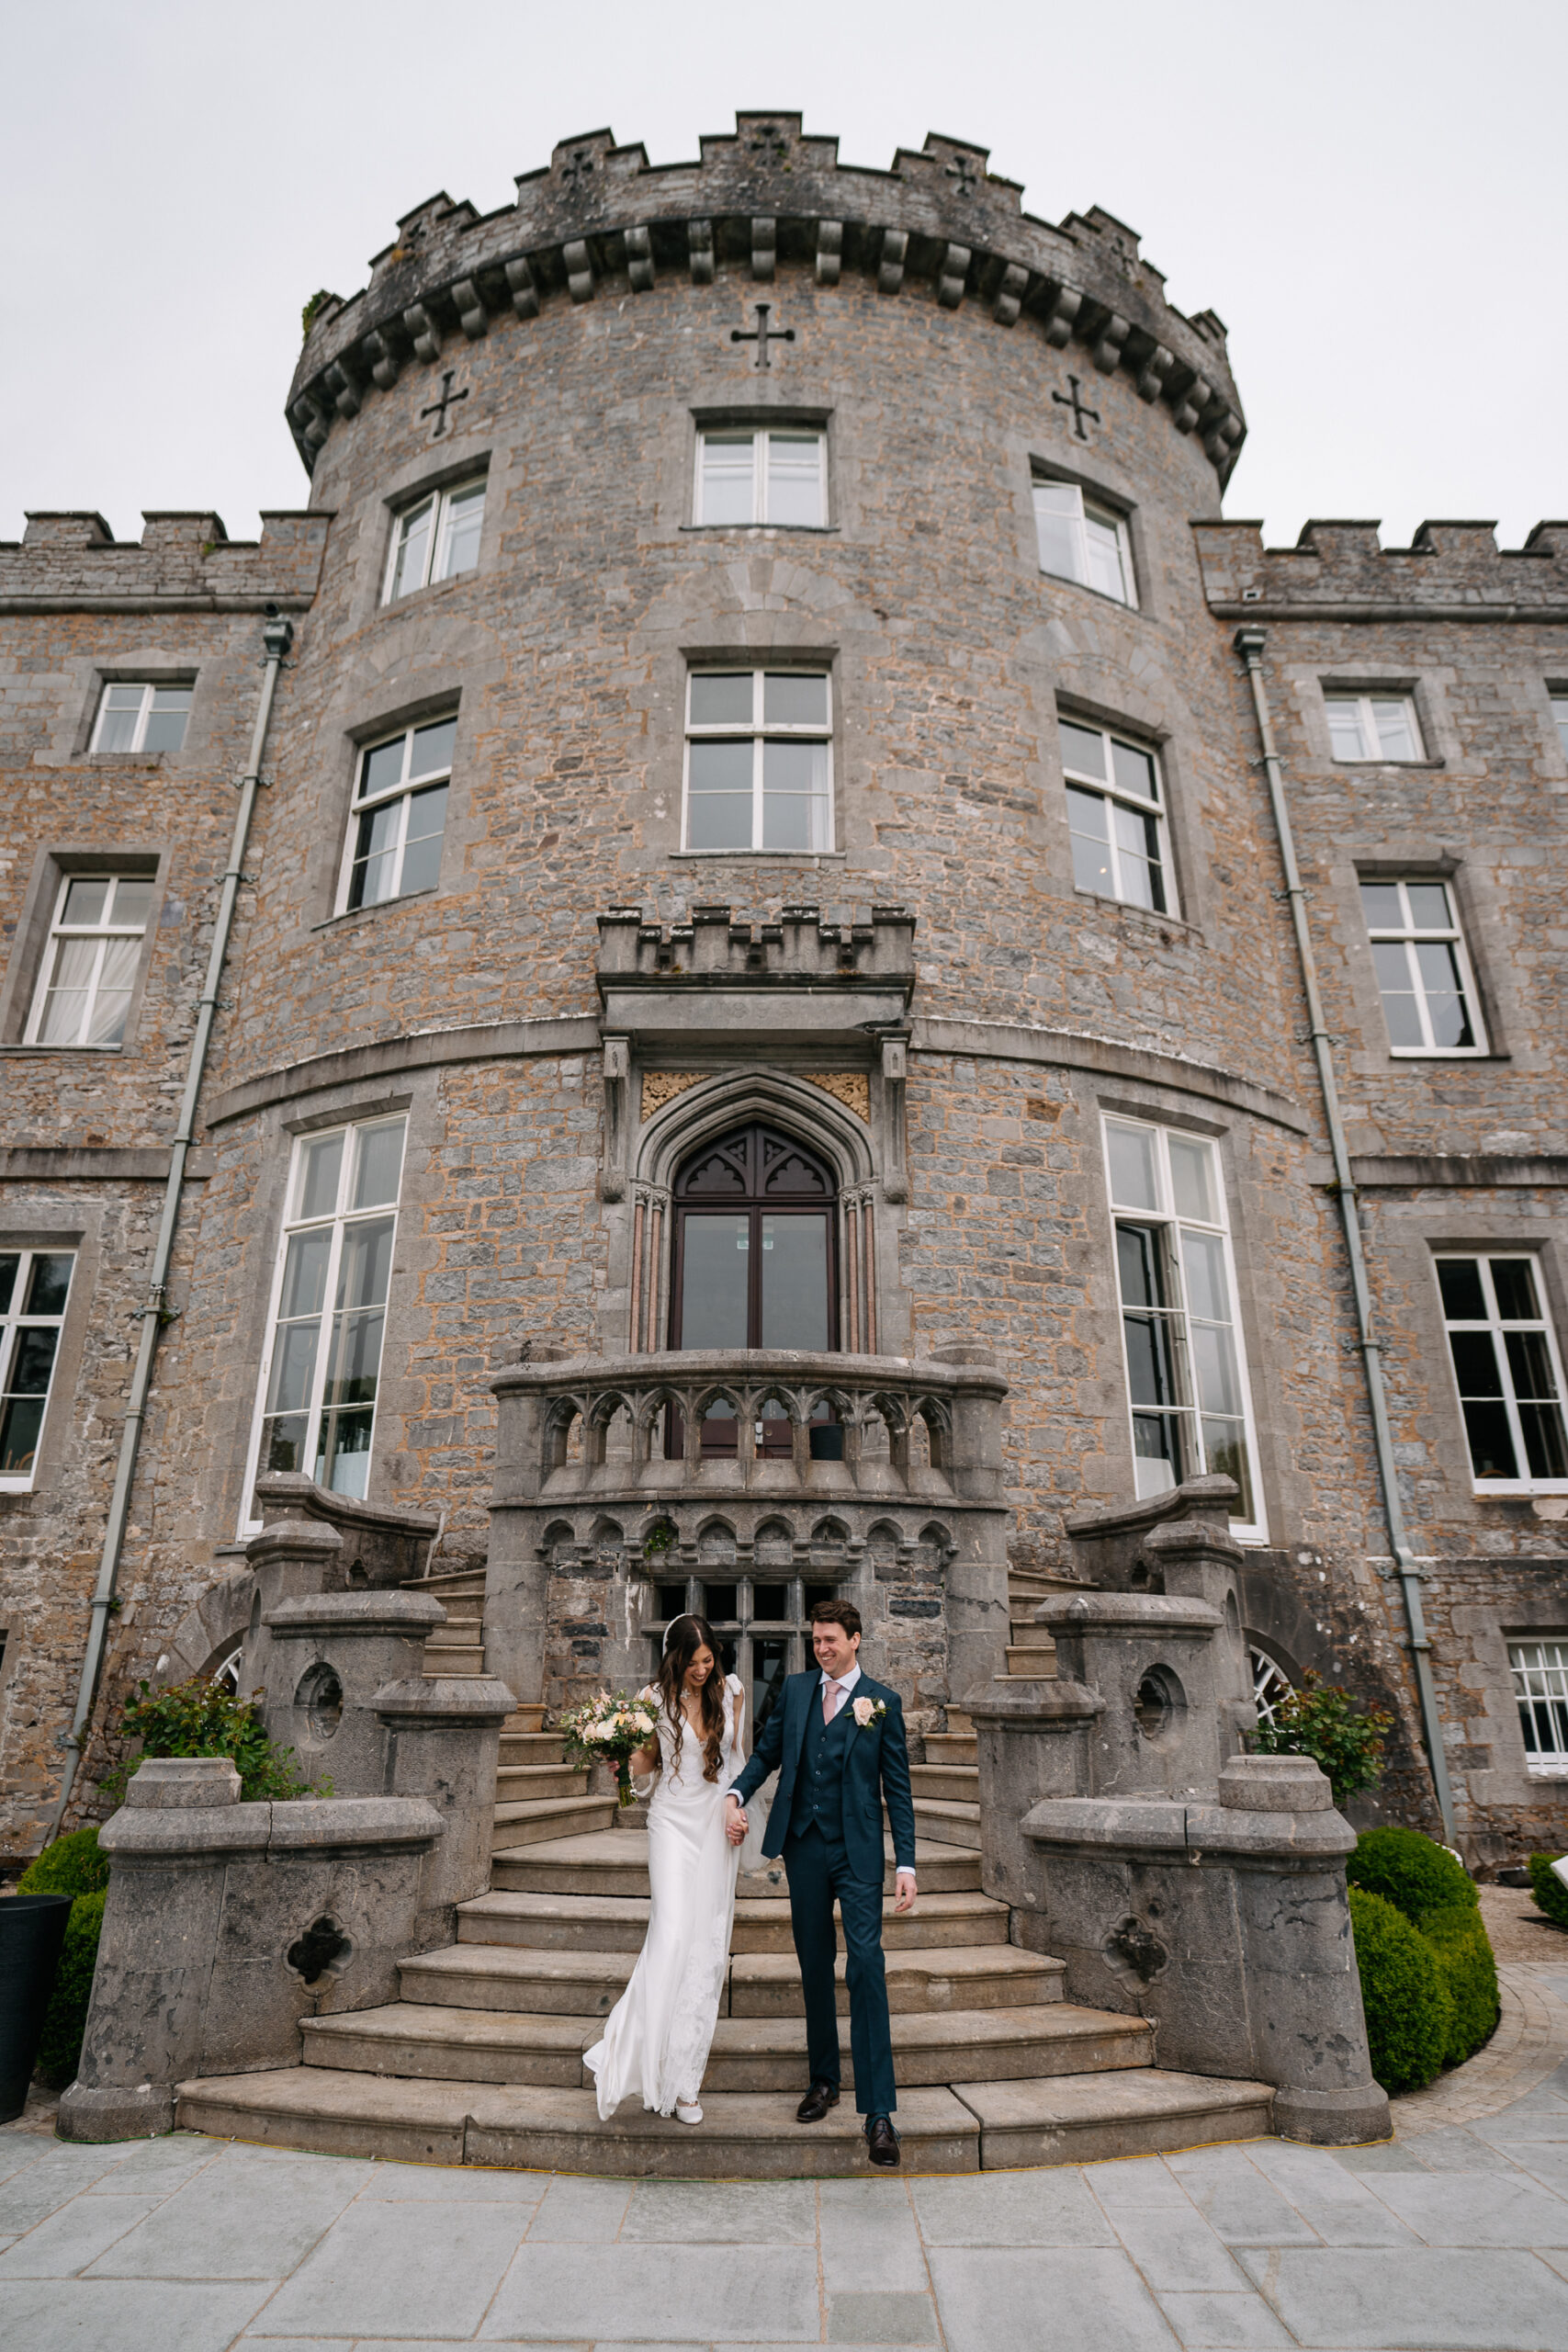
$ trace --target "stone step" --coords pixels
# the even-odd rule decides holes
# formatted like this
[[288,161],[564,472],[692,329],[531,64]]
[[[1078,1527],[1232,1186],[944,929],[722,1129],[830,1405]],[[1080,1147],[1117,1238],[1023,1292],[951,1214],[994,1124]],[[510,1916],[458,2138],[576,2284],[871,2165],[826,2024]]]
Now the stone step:
[[[616,1826],[585,1836],[564,1835],[509,1848],[503,1842],[491,1854],[491,1883],[493,1890],[648,1897],[649,1893],[647,1833]],[[918,1839],[915,1860],[921,1895],[980,1890],[979,1853]],[[740,1877],[739,1895],[787,1893],[783,1861],[774,1861],[761,1871]],[[892,1847],[885,1846],[885,1892],[891,1893],[894,1885]]]
[[[890,2010],[950,2012],[976,2008],[1001,2008],[1056,2002],[1065,1996],[1065,1963],[1009,1946],[988,1946],[898,1950],[886,1953],[887,1993]],[[726,2014],[736,2017],[794,2017],[805,2015],[797,1961],[792,1952],[748,1954],[732,1957]],[[842,1952],[837,1962],[839,2011],[849,2014]]]
[[[494,1943],[537,1950],[637,1952],[645,1939],[650,1908],[648,1899],[536,1892],[492,1892],[458,1905],[458,1940],[463,1943]],[[891,1896],[884,1900],[884,1943],[886,1950],[1008,1944],[1009,1907],[977,1893],[947,1894],[923,1893],[914,1913],[895,1917]],[[763,1898],[743,1897],[737,1901],[731,1940],[731,1952],[794,1952],[789,1907],[784,1891]]]
[[1146,2066],[1124,2071],[1023,2080],[955,2081],[952,2088],[981,2124],[981,2165],[987,2169],[1096,2162],[1260,2136],[1269,2132],[1273,2092],[1269,2085],[1193,2075]]
[[482,1594],[486,1585],[486,1568],[481,1564],[461,1569],[440,1571],[423,1577],[404,1579],[402,1589],[419,1591],[434,1589],[438,1597],[442,1588],[469,1587]]
[[[305,2064],[415,2078],[570,2088],[592,2086],[581,2055],[603,2032],[603,2019],[393,2003],[378,2008],[304,2018],[302,2022]],[[1153,2053],[1153,2029],[1144,2020],[1061,2003],[953,2012],[903,2012],[890,2019],[896,2078],[901,2088],[965,2080],[1022,2079],[1148,2066]],[[768,2092],[797,2098],[806,2082],[801,2022],[793,2018],[729,2017],[718,2019],[704,2081],[705,2092]],[[852,2090],[853,2070],[846,2038],[843,2085]]]
[[979,1781],[977,1764],[933,1761],[910,1767],[911,1781],[915,1796],[949,1797],[979,1803]]
[[494,1815],[494,1839],[511,1849],[536,1842],[610,1829],[616,1809],[615,1797],[584,1796],[498,1802]]
[[[311,2066],[191,2081],[178,2086],[178,2128],[274,2144],[360,2156],[644,2177],[837,2177],[873,2175],[860,2120],[846,2103],[814,2127],[795,2123],[791,2101],[774,2095],[705,2094],[705,2122],[698,2128],[651,2116],[629,2100],[611,2124],[602,2124],[591,2091],[390,2078]],[[979,2129],[972,2113],[943,2086],[911,2090],[897,2109],[905,2171],[964,2173],[978,2168]]]
[[587,1792],[589,1779],[588,1770],[558,1762],[533,1762],[502,1765],[497,1773],[497,1804],[533,1799],[569,1797]]
[[1034,1649],[1049,1656],[1055,1656],[1055,1645],[1054,1639],[1047,1628],[1034,1624],[1030,1618],[1011,1621],[1011,1647],[1022,1649]]
[[[407,1958],[400,1963],[400,1997],[418,2005],[602,2018],[615,2006],[632,1973],[636,1951],[556,1951],[462,1942]],[[1063,1996],[1064,1963],[1004,1946],[897,1950],[887,1954],[887,1996],[893,2011],[943,2011],[979,2007],[1011,2007],[1059,2000]],[[721,2016],[796,2018],[805,2014],[797,1962],[793,1951],[742,1954],[732,1959],[720,2001]],[[838,1959],[838,2007],[849,2014],[842,1953]]]
[[562,1759],[564,1743],[558,1734],[502,1731],[500,1736],[500,1762],[503,1765],[533,1763],[555,1763]]
[[424,1645],[423,1669],[427,1678],[437,1674],[465,1679],[477,1679],[484,1673],[484,1650],[482,1643],[474,1644],[437,1641],[433,1637]]
[[927,1734],[923,1736],[927,1760],[935,1763],[977,1763],[977,1736],[972,1734]]
[[1055,1647],[1045,1650],[1037,1646],[1014,1644],[1008,1646],[1006,1653],[1008,1675],[1051,1680],[1056,1679]]
[[962,1709],[949,1704],[945,1711],[947,1730],[952,1733],[974,1736],[975,1728],[971,1717]]
[[980,1808],[978,1802],[964,1802],[952,1798],[937,1799],[916,1795],[914,1807],[918,1836],[932,1841],[963,1847],[977,1853],[981,1849]]
[[502,1727],[503,1735],[513,1733],[539,1733],[544,1727],[545,1706],[541,1703],[521,1703],[504,1720]]

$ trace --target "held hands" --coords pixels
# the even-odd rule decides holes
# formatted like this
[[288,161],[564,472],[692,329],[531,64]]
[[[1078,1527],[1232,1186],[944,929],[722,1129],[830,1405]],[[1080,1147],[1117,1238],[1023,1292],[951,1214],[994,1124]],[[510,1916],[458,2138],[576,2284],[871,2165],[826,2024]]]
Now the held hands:
[[915,1907],[918,1893],[915,1874],[912,1871],[901,1870],[896,1872],[896,1896],[894,1905],[895,1915],[900,1915],[910,1911]]
[[748,1832],[748,1818],[739,1800],[732,1794],[728,1794],[726,1801],[727,1807],[725,1826],[728,1839],[734,1846],[741,1845]]

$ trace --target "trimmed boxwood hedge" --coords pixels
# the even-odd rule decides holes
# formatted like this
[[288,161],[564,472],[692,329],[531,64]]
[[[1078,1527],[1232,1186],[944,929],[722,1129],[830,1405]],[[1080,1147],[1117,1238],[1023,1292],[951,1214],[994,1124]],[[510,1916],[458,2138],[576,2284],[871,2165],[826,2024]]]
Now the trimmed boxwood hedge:
[[[1495,2030],[1499,2013],[1496,1970],[1473,1882],[1453,1853],[1415,1831],[1386,1826],[1363,1833],[1347,1865],[1374,2076],[1386,2090],[1411,2089],[1472,2055]],[[1384,1921],[1363,1907],[1371,1902],[1396,1913],[1411,1935],[1426,1945],[1438,1971],[1445,1997],[1438,2011],[1400,2024],[1394,2018],[1410,1965],[1404,1946],[1391,1944]],[[1438,2053],[1424,2075],[1409,2071],[1414,2064],[1426,2064],[1435,2046]],[[1369,1920],[1370,1951],[1362,1953],[1362,1917]],[[1439,2013],[1444,2022],[1440,2045],[1436,2036]],[[1374,2009],[1382,2022],[1373,2036]],[[1381,1979],[1390,1975],[1393,1990]]]
[[1425,1914],[1418,1930],[1435,1949],[1444,1968],[1455,2012],[1443,2064],[1451,2067],[1471,2056],[1487,2041],[1498,2021],[1499,2005],[1496,1967],[1478,1907],[1453,1904]]
[[1529,1855],[1528,1863],[1534,1903],[1546,1917],[1558,1926],[1568,1928],[1568,1889],[1555,1874],[1551,1865],[1559,1858],[1544,1851]]
[[1441,2069],[1453,2030],[1454,2001],[1437,1949],[1383,1896],[1352,1886],[1349,1902],[1373,2077],[1386,2092],[1415,2090],[1433,2079]]
[[1388,1900],[1418,1927],[1427,1914],[1454,1905],[1478,1909],[1479,1896],[1468,1873],[1450,1851],[1417,1832],[1400,1827],[1380,1827],[1362,1833],[1346,1867],[1348,1883]]
[[99,1852],[97,1826],[90,1826],[62,1837],[42,1849],[19,1878],[17,1892],[30,1894],[68,1894],[72,1896],[106,1891],[108,1883],[109,1867],[107,1857]]
[[36,2070],[42,2082],[53,2088],[63,2088],[75,2078],[87,2018],[106,1901],[105,1893],[80,1894],[73,1903],[61,1958],[40,2041]]
[[66,1835],[43,1849],[18,1880],[18,1892],[72,1894],[73,1901],[40,2042],[36,2072],[50,2087],[65,2087],[75,2076],[88,2010],[109,1875],[108,1859],[99,1851],[96,1826],[90,1826]]

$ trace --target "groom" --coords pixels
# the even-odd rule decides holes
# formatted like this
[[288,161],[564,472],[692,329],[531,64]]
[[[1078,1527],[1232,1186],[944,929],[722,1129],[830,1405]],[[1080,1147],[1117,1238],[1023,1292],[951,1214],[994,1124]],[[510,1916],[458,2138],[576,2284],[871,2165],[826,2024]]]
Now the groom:
[[829,1600],[811,1611],[816,1669],[790,1677],[748,1763],[727,1795],[727,1835],[738,1845],[747,1833],[746,1801],[776,1769],[781,1776],[762,1846],[767,1857],[783,1855],[788,1880],[793,1933],[806,1997],[810,2086],[796,2113],[802,2122],[819,2121],[840,2099],[840,2062],[835,1985],[835,1897],[844,1928],[855,2091],[873,2164],[897,2165],[900,2143],[890,2118],[897,2105],[882,1936],[883,1793],[893,1830],[896,1864],[896,1914],[909,1912],[916,1901],[914,1813],[901,1703],[896,1692],[863,1675],[858,1663],[863,1622],[853,1605]]

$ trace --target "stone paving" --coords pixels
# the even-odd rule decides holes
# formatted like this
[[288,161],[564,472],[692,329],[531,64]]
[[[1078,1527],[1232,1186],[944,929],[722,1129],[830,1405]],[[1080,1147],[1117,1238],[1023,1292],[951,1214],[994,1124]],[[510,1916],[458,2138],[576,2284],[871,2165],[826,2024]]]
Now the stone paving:
[[1396,2140],[1371,2149],[1324,2152],[1265,2139],[1168,2156],[1033,2172],[845,2182],[633,2183],[301,2155],[189,2136],[96,2148],[65,2145],[42,2135],[39,2113],[0,2132],[0,2344],[25,2352],[209,2352],[270,2344],[279,2352],[410,2352],[462,2343],[599,2346],[603,2352],[825,2345],[1019,2352],[1056,2345],[1091,2352],[1270,2352],[1297,2345],[1323,2352],[1568,2352],[1568,1967],[1509,1968],[1510,2047],[1492,2071],[1492,2109],[1457,2122],[1433,2102],[1485,2104],[1468,2067],[1421,2103],[1400,2102]]

